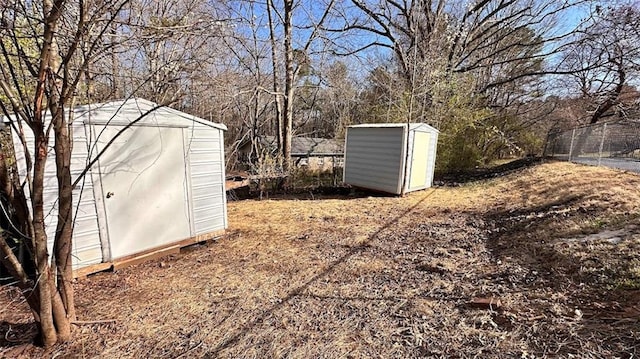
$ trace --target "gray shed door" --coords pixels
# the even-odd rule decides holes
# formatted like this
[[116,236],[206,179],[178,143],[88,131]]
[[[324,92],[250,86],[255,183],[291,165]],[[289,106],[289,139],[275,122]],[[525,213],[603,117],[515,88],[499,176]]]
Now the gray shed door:
[[[118,258],[181,240],[190,237],[189,212],[186,189],[184,138],[182,129],[165,127],[138,127],[134,126],[124,132],[107,151],[100,160],[101,181],[112,258]],[[122,127],[120,126],[106,126],[97,144],[99,151]]]

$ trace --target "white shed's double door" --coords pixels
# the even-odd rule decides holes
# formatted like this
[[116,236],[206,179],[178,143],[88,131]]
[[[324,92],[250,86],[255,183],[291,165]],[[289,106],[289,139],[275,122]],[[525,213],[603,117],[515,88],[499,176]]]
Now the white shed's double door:
[[[184,136],[182,128],[133,126],[120,135],[100,159],[100,176],[110,249],[111,258],[115,259],[174,242],[178,238],[182,239],[191,237],[185,158]],[[105,146],[123,127],[119,126],[105,126],[97,141],[97,148],[100,152]]]

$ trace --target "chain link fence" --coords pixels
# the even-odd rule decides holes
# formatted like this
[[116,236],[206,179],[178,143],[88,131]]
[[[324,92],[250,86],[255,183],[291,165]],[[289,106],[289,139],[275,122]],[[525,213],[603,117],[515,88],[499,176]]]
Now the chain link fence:
[[544,154],[546,156],[578,163],[616,168],[640,173],[640,122],[622,121],[585,126],[562,132],[553,132],[549,134],[546,142]]

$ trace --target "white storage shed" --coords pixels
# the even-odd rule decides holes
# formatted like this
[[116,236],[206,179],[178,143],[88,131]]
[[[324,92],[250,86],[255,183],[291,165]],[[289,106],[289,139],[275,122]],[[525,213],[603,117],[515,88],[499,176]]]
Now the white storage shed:
[[[405,183],[405,192],[421,190],[432,186],[435,165],[436,151],[439,131],[431,126],[421,123],[395,123],[391,124],[364,124],[347,127],[345,149],[344,182],[353,186],[363,188],[395,194],[401,194],[403,183]],[[404,166],[407,160],[409,165]]]
[[[141,256],[153,252],[211,238],[220,234],[227,226],[223,132],[226,126],[204,120],[167,107],[161,107],[150,101],[134,98],[121,101],[75,107],[72,126],[73,146],[71,168],[72,181],[76,180],[88,164],[107,146],[105,152],[78,183],[73,192],[74,210],[73,249],[72,253],[74,270],[91,266],[108,268],[99,264],[109,264]],[[57,220],[57,188],[54,154],[51,148],[45,174],[45,207],[47,232],[51,249]],[[22,148],[14,135],[14,145],[20,172],[25,173]],[[116,137],[118,133],[133,122],[135,123]],[[33,134],[27,133],[28,140],[33,141]]]

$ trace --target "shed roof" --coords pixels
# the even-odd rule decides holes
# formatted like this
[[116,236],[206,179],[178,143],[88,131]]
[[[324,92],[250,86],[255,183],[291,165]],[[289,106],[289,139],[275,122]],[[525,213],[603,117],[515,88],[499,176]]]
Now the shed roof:
[[[341,155],[343,152],[343,145],[342,141],[337,141],[333,139],[306,137],[293,137],[291,141],[291,156],[310,156],[333,155]],[[261,136],[260,141],[261,145],[275,148],[276,144],[276,140],[275,136]]]
[[151,101],[140,98],[130,98],[125,100],[121,100],[104,103],[84,105],[74,108],[77,118],[82,118],[84,123],[91,124],[126,125],[138,120],[143,115],[147,115],[141,120],[141,124],[150,125],[187,127],[191,121],[211,127],[227,131],[227,127],[223,124],[215,123],[180,111],[169,107],[159,105]]
[[[127,125],[135,121],[140,124],[166,126],[189,127],[189,122],[196,122],[211,127],[227,131],[227,127],[223,124],[215,123],[180,111],[166,106],[161,106],[151,101],[140,98],[130,98],[111,102],[90,104],[77,106],[73,109],[75,118],[81,120],[86,124],[92,124],[122,126]],[[10,118],[2,117],[2,123],[9,123]],[[140,119],[140,115],[148,113],[144,118]]]
[[[408,125],[405,123],[373,123],[369,124],[364,124],[352,125],[348,128],[404,128]],[[412,130],[420,128],[424,128],[432,132],[434,131],[439,133],[439,130],[425,123],[410,123],[409,126]]]
[[296,155],[315,154],[313,155],[330,154],[339,154],[343,153],[343,146],[341,142],[331,139],[306,137],[294,137],[292,140],[292,154]]

